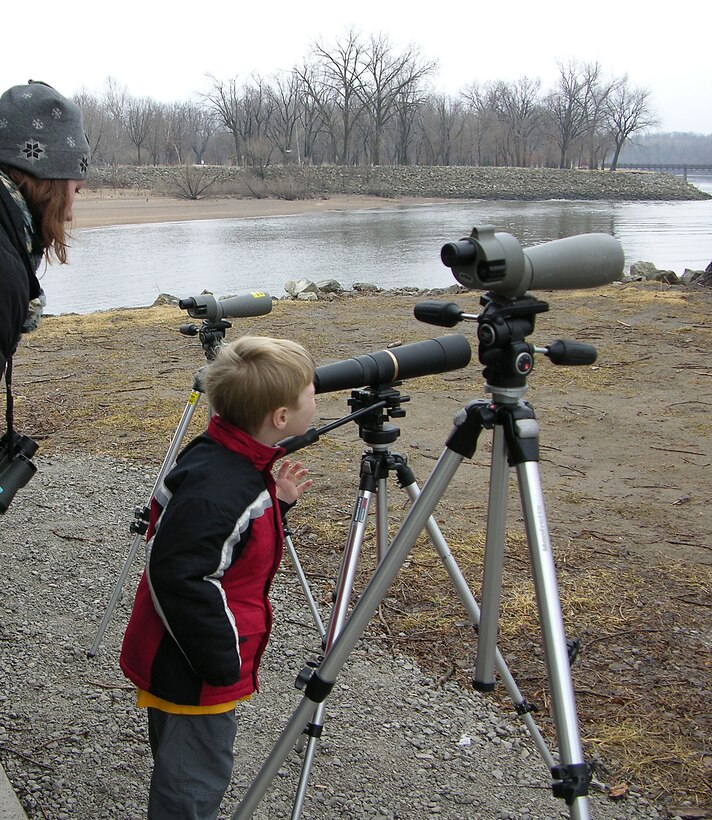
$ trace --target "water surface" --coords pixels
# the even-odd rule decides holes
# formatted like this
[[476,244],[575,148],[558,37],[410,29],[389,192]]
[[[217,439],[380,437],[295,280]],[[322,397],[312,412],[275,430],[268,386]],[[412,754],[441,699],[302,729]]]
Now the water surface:
[[455,283],[451,273],[439,260],[442,244],[466,236],[475,225],[489,224],[512,234],[526,247],[572,235],[600,232],[612,234],[622,242],[627,270],[634,261],[645,260],[680,274],[687,268],[702,269],[712,260],[712,201],[638,203],[558,201],[529,202],[507,201],[472,201],[412,206],[362,210],[291,216],[195,221],[85,229],[75,233],[69,266],[50,266],[42,277],[50,314],[151,305],[161,292],[182,298],[209,290],[219,297],[245,290],[261,289],[281,298],[286,280],[306,278],[316,281],[333,278],[348,289],[358,282],[371,282],[383,288],[411,286],[422,288],[446,287]]

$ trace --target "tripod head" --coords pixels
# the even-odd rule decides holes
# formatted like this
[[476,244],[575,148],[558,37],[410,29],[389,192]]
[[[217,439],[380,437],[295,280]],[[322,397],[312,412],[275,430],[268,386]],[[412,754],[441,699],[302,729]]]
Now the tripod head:
[[536,314],[548,311],[548,304],[529,295],[513,298],[499,297],[489,293],[479,300],[485,308],[478,318],[478,358],[484,367],[483,375],[488,384],[494,387],[511,388],[523,388],[526,384],[526,379],[534,365],[534,347],[525,340],[534,330]]
[[184,335],[190,336],[194,336],[198,335],[208,362],[212,361],[217,355],[225,335],[225,331],[233,326],[230,323],[224,320],[213,321],[209,320],[204,320],[199,328],[194,324],[184,324],[179,327],[179,332]]
[[403,395],[395,388],[401,384],[399,381],[389,385],[367,387],[352,391],[351,396],[347,402],[354,412],[360,412],[354,420],[358,423],[360,437],[367,445],[384,445],[394,443],[400,434],[400,429],[389,423],[388,419],[405,417],[405,411],[401,405],[406,402],[410,401],[410,397]]
[[479,299],[484,311],[477,315],[466,313],[454,302],[424,301],[415,305],[414,314],[418,320],[431,324],[447,327],[452,327],[461,321],[476,321],[478,325],[478,359],[484,367],[483,374],[488,384],[496,391],[512,389],[521,393],[526,387],[526,379],[534,367],[534,353],[546,355],[553,364],[575,366],[593,364],[597,357],[597,350],[591,345],[565,340],[558,340],[547,347],[536,347],[525,340],[534,330],[536,314],[548,311],[548,304],[527,293],[521,296],[509,297],[489,291]]

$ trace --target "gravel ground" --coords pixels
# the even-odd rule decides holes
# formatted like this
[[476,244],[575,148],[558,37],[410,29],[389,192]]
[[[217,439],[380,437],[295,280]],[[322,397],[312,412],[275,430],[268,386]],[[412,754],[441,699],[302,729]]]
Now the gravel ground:
[[[133,694],[117,665],[118,649],[141,566],[141,557],[136,560],[98,656],[86,658],[132,538],[126,529],[135,505],[145,503],[155,476],[127,461],[54,457],[36,460],[40,470],[0,521],[0,550],[3,592],[0,631],[2,686],[0,693],[0,759],[30,818],[123,819],[143,817],[151,762],[143,714],[133,706]],[[304,818],[473,818],[477,820],[569,817],[567,806],[551,795],[547,770],[523,726],[484,697],[448,682],[438,687],[407,657],[392,655],[366,636],[349,658],[326,705],[325,733],[318,745],[303,812]],[[235,774],[221,816],[230,817],[302,696],[294,687],[295,675],[318,648],[318,635],[291,567],[287,561],[274,588],[276,628],[263,665],[262,693],[240,708]],[[272,819],[290,817],[303,760],[296,751],[292,751],[253,816]],[[595,784],[591,799],[591,817],[609,820],[668,816],[633,793],[619,803],[606,797],[604,784]]]

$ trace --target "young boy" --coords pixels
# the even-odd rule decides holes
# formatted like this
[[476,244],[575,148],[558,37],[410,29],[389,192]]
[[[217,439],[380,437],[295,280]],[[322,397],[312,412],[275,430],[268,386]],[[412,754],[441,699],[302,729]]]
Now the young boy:
[[275,446],[279,440],[306,432],[314,412],[314,362],[306,350],[290,340],[244,336],[223,348],[203,373],[203,388],[214,412],[207,429],[184,449],[152,501],[151,521],[147,535],[146,564],[123,641],[120,664],[125,675],[138,687],[138,706],[148,708],[149,736],[154,762],[147,816],[153,820],[214,819],[231,778],[236,730],[235,704],[258,690],[258,667],[272,627],[272,614],[268,593],[283,552],[282,515],[312,483],[301,463],[283,462],[274,478],[270,469],[285,451]]

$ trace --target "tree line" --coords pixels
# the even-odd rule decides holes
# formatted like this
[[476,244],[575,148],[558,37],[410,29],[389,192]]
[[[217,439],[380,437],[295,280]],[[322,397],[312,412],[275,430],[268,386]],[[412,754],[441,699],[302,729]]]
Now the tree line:
[[73,98],[82,107],[96,164],[244,165],[259,169],[274,163],[401,165],[481,165],[490,166],[616,168],[623,148],[636,135],[658,125],[648,89],[632,86],[627,76],[607,78],[600,63],[558,62],[558,77],[553,87],[544,91],[539,80],[523,76],[514,81],[470,82],[456,96],[433,92],[428,85],[438,66],[424,57],[417,45],[399,51],[384,34],[365,37],[351,29],[332,42],[315,41],[303,63],[268,79],[255,74],[242,80],[208,76],[209,90],[197,99],[162,104],[150,98],[133,96],[110,77],[100,96],[83,91]]

